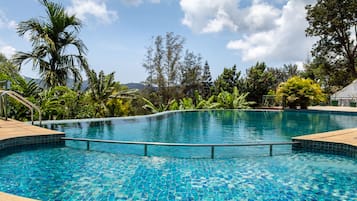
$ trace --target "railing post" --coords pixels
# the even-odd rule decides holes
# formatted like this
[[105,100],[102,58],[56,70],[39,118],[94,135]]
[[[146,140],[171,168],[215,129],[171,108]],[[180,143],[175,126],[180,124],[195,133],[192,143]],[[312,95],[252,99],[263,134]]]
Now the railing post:
[[31,120],[33,126],[34,124],[34,119],[33,114],[34,116],[33,109],[32,107],[30,111],[31,111]]
[[90,150],[90,141],[87,141],[87,150]]
[[270,150],[269,151],[269,155],[272,156],[272,151],[273,145],[271,143],[269,146]]
[[214,146],[211,146],[211,159],[214,159]]
[[144,156],[147,156],[147,144],[144,144]]

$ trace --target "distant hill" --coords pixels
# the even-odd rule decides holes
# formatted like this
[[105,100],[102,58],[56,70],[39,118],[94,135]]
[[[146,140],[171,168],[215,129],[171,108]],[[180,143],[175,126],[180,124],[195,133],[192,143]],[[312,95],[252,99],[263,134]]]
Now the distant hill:
[[[130,89],[137,89],[141,90],[145,88],[145,85],[141,83],[129,83],[125,84],[121,84],[126,86]],[[28,77],[24,76],[25,80],[28,81],[33,80],[42,87],[43,87],[43,84],[41,84],[41,80],[39,79],[35,79]],[[81,90],[85,90],[88,86],[89,85],[88,80],[84,80],[81,87]],[[68,83],[67,81],[67,87],[68,85],[71,89],[72,88],[74,84],[74,80],[73,79],[69,79]]]
[[145,88],[145,85],[141,83],[129,83],[125,84],[122,84],[128,87],[130,89],[137,89],[141,90]]
[[[34,80],[34,82],[36,82],[40,87],[44,87],[43,82],[42,84],[40,79],[36,79],[24,76],[25,80],[27,81]],[[85,90],[88,86],[88,80],[84,80],[82,83],[81,90]],[[67,82],[67,86],[71,88],[73,88],[74,84],[74,79],[69,79]]]

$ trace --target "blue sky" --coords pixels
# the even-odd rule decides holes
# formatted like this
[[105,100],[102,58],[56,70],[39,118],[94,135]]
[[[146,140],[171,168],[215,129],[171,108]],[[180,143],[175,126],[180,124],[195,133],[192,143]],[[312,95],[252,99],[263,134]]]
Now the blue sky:
[[[88,60],[91,67],[97,71],[103,70],[107,73],[115,71],[117,80],[123,83],[145,81],[146,73],[142,65],[146,51],[153,36],[163,35],[167,32],[173,32],[186,38],[185,48],[202,56],[209,64],[214,78],[222,72],[224,67],[232,67],[235,63],[240,71],[245,74],[245,69],[253,65],[258,61],[263,61],[272,67],[280,67],[284,64],[296,64],[300,65],[309,58],[310,51],[315,39],[305,37],[304,29],[308,26],[305,17],[305,5],[314,3],[314,0],[254,0],[250,1],[242,0],[68,0],[58,1],[63,5],[69,13],[75,14],[85,24],[80,33],[80,37],[88,47]],[[37,0],[8,0],[0,2],[0,51],[9,58],[17,51],[27,51],[31,49],[30,42],[25,38],[20,38],[16,33],[16,27],[19,22],[35,17],[45,16],[44,9]],[[37,71],[33,71],[31,65],[24,65],[21,74],[32,77],[38,77]]]

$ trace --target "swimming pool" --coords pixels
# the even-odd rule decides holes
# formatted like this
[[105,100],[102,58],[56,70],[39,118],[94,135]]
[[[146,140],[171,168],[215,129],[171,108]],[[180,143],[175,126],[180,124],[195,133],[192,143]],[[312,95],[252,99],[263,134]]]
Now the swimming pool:
[[65,147],[32,147],[19,151],[12,151],[0,158],[0,191],[43,200],[154,200],[298,200],[357,200],[357,163],[355,159],[338,156],[310,153],[297,153],[267,157],[242,157],[227,159],[187,159],[167,157],[145,157],[132,155],[90,151]]
[[[256,149],[242,150],[220,150],[220,159],[202,159],[167,157],[141,157],[142,148],[127,147],[96,144],[91,151],[86,151],[81,143],[67,143],[66,146],[28,146],[2,151],[0,159],[0,191],[42,200],[357,200],[357,162],[355,158],[304,152],[292,152],[290,147],[284,148],[272,157],[265,157],[265,150]],[[124,140],[206,143],[252,142],[269,141],[289,141],[292,136],[354,127],[357,117],[350,114],[295,112],[233,111],[177,112],[147,117],[118,119],[103,121],[55,124],[46,125],[64,131],[71,137],[79,137]],[[175,150],[174,156],[193,151],[194,155],[206,154],[207,150]],[[170,154],[170,150],[154,150],[154,154]],[[235,158],[222,158],[233,153]]]
[[[88,121],[72,123],[54,124],[48,124],[47,127],[65,132],[67,137],[113,140],[126,141],[153,142],[207,144],[215,143],[220,144],[249,143],[276,142],[290,142],[292,137],[302,135],[355,127],[357,120],[357,115],[345,113],[309,112],[283,111],[262,111],[250,110],[246,111],[236,110],[215,110],[211,111],[207,111],[173,112],[137,118],[122,118],[103,121]],[[147,154],[153,156],[169,156],[189,158],[202,158],[210,156],[210,147],[174,147],[150,146]],[[215,148],[215,156],[219,158],[226,158],[238,156],[269,155],[269,146],[264,147],[223,147]],[[91,150],[106,151],[113,153],[126,153],[139,155],[143,155],[143,145],[121,145],[97,143],[91,143]],[[273,150],[274,154],[280,154],[291,153],[291,145],[285,145],[283,146],[274,146]],[[83,142],[66,142],[66,146],[85,149],[87,145]]]

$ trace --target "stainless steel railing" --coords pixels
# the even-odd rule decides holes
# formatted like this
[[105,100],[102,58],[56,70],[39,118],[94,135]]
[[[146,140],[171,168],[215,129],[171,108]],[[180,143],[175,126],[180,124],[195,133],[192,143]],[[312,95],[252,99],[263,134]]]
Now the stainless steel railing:
[[33,125],[34,123],[34,117],[33,119],[34,113],[33,109],[37,110],[37,111],[39,115],[39,119],[40,125],[42,120],[40,108],[35,105],[19,94],[13,91],[5,90],[0,90],[0,107],[5,107],[0,109],[5,111],[5,118],[7,118],[5,102],[4,98],[6,94],[7,95],[12,98],[13,98],[21,103],[28,108],[31,112],[31,119]]
[[211,153],[210,158],[214,160],[215,152],[215,147],[234,147],[261,146],[269,146],[269,155],[272,156],[273,152],[273,146],[278,145],[289,145],[298,144],[301,142],[277,142],[255,143],[251,143],[229,144],[197,144],[175,143],[153,142],[147,142],[125,141],[105,140],[99,139],[77,138],[63,137],[62,140],[73,141],[79,141],[86,142],[87,148],[87,150],[90,150],[90,142],[104,143],[119,144],[144,145],[144,156],[148,156],[148,146],[168,146],[195,147],[210,147],[211,149]]

